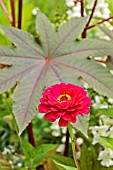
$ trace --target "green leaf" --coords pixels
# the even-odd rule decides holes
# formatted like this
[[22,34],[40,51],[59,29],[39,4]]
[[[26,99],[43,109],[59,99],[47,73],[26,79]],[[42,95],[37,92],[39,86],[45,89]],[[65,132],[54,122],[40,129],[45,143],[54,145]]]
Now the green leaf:
[[[34,37],[29,33],[15,28],[9,27],[1,26],[5,33],[10,39],[14,45],[13,47],[0,47],[0,63],[4,64],[8,64],[11,66],[0,70],[0,94],[12,87],[16,85],[13,97],[14,103],[13,110],[17,124],[19,128],[19,133],[20,135],[35,115],[37,106],[44,86],[48,87],[53,84],[63,82],[68,83],[72,83],[77,84],[80,76],[81,77],[88,82],[89,86],[101,94],[105,95],[112,98],[113,96],[113,77],[107,69],[102,66],[91,59],[87,59],[88,56],[101,56],[109,54],[113,54],[113,46],[112,42],[101,40],[87,40],[74,41],[77,37],[82,31],[86,23],[86,18],[74,18],[61,26],[57,32],[54,31],[52,25],[48,20],[47,17],[40,13],[37,19],[37,31],[40,35],[41,45],[37,44]],[[86,135],[86,127],[85,128],[85,132],[81,131]],[[84,123],[85,127],[87,123]]]
[[33,168],[37,167],[41,162],[48,154],[48,153],[54,149],[56,149],[54,148],[58,145],[50,144],[44,144],[40,145],[38,147],[34,148],[34,149],[31,153],[32,156],[31,161]]
[[110,9],[110,14],[112,17],[113,13],[113,1],[111,0],[107,0],[109,11]]
[[88,146],[85,144],[83,144],[81,149],[80,164],[80,169],[83,170],[94,170],[92,169],[97,170],[101,170],[101,167],[99,161],[97,161],[98,154],[97,156],[97,150],[95,150],[94,146],[88,145]]
[[37,16],[36,25],[36,29],[37,33],[41,36],[40,37],[45,53],[45,55],[47,58],[50,54],[51,50],[52,50],[56,43],[54,40],[56,39],[56,33],[52,25],[45,15],[39,12]]
[[28,48],[27,51],[27,53],[29,48],[31,50],[28,51],[32,50],[33,53],[34,51],[34,54],[37,54],[39,59],[39,56],[43,56],[42,54],[43,52],[41,48],[37,43],[35,40],[35,38],[29,33],[25,31],[23,31],[19,29],[12,27],[8,27],[0,25],[0,26],[3,30],[5,32],[5,36],[6,34],[15,45],[16,46],[20,48],[25,50],[25,48]]
[[74,167],[75,165],[74,160],[68,157],[62,156],[50,156],[51,159],[55,161],[61,163],[59,164],[64,164],[68,166]]
[[45,154],[40,153],[40,154],[33,158],[31,162],[32,166],[32,168],[33,168],[37,167],[46,156],[48,154],[43,153]]
[[105,137],[101,137],[102,141],[102,144],[108,148],[112,149],[113,151],[113,138]]
[[[97,26],[111,39],[112,41],[113,39],[113,32],[106,28],[101,26]],[[113,55],[109,55],[106,62],[107,67],[111,70],[113,70]],[[112,2],[113,4],[113,1]]]
[[42,144],[38,146],[32,151],[32,157],[35,157],[38,153],[40,156],[40,153],[45,154],[47,154],[51,151],[57,147],[57,145],[55,144]]
[[33,154],[31,154],[34,148],[30,143],[24,140],[22,140],[22,146],[25,156],[26,154],[27,159],[30,159],[32,155]]
[[107,109],[98,109],[97,111],[101,114],[111,118],[113,118],[113,108],[109,108]]
[[69,44],[73,42],[74,42],[74,41],[82,32],[84,27],[85,27],[87,20],[86,16],[85,18],[74,18],[69,21],[66,23],[61,25],[57,33],[56,34],[56,45],[53,49],[52,53],[50,55],[51,59],[54,56],[56,56],[62,53],[67,47],[69,50]]
[[78,115],[77,117],[77,121],[71,125],[73,125],[73,127],[74,127],[82,133],[84,134],[84,136],[88,138],[87,131],[88,131],[88,127],[89,123],[88,124],[89,120],[89,115],[84,115],[84,117]]
[[59,170],[76,170],[78,169],[70,166],[68,166],[64,165],[59,163],[55,161],[53,161],[55,165],[58,169]]

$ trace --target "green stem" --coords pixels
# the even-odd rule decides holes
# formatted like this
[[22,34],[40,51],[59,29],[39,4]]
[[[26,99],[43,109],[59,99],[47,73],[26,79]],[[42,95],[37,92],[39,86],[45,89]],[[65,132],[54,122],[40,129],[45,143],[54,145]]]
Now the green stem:
[[68,128],[71,139],[72,149],[74,159],[77,169],[80,170],[80,167],[76,157],[76,153],[75,146],[76,138],[74,134],[73,135],[72,127],[69,121],[68,126]]

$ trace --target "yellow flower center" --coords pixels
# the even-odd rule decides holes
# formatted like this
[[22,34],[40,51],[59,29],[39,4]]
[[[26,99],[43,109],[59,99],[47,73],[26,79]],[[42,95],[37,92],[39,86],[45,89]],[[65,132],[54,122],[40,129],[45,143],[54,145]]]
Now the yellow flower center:
[[71,96],[67,94],[63,94],[65,95],[60,95],[57,99],[58,102],[63,103],[61,102],[66,102],[67,100],[71,100]]

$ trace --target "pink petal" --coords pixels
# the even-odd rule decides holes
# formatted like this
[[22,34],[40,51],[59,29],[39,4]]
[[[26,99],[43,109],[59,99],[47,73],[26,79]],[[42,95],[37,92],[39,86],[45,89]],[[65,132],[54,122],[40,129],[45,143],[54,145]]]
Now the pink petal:
[[65,120],[61,117],[59,121],[59,126],[68,126],[68,121]]

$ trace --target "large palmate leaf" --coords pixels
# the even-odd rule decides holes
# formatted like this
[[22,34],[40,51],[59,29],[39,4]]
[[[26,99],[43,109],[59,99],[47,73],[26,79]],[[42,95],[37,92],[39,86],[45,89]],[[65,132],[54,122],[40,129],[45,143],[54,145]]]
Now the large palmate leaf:
[[77,120],[76,123],[73,123],[73,127],[74,127],[78,130],[82,132],[87,138],[88,136],[87,132],[88,128],[89,123],[88,125],[89,119],[89,115],[85,115],[84,117],[81,116],[77,116]]
[[90,86],[102,94],[113,98],[113,77],[108,70],[99,64],[92,60],[86,58],[89,56],[102,56],[108,54],[113,54],[112,42],[101,40],[93,40],[85,39],[87,40],[74,41],[81,33],[87,21],[87,18],[75,18],[64,24],[60,26],[59,30],[56,33],[52,25],[45,15],[40,12],[37,17],[36,28],[37,32],[40,37],[41,45],[37,44],[34,38],[30,33],[10,27],[1,26],[5,33],[7,35],[14,45],[13,47],[5,46],[6,47],[0,46],[0,63],[10,65],[0,71],[0,93],[2,93],[15,85],[17,85],[15,89],[13,98],[14,100],[13,110],[19,129],[19,134],[23,133],[22,132],[32,119],[36,112],[36,108],[42,91],[45,86],[47,87],[51,85],[56,83],[63,82],[78,83],[79,76],[88,82]]
[[[98,26],[109,38],[113,41],[113,32],[106,28],[102,26]],[[113,70],[113,55],[109,55],[106,62],[107,67],[111,70]],[[113,4],[113,1],[112,2]],[[112,42],[112,43],[113,43],[113,42]]]

